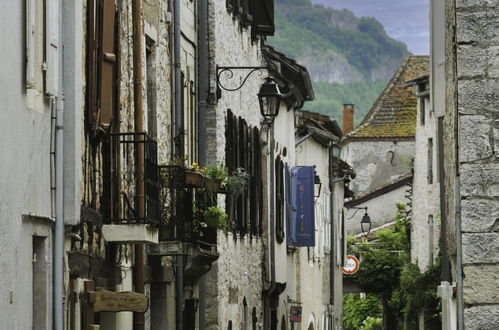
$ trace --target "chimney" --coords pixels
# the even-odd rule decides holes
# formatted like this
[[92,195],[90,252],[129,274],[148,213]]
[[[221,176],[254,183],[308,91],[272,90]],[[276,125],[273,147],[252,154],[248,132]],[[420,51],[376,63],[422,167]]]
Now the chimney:
[[352,131],[354,126],[354,109],[355,105],[353,104],[343,104],[344,108],[343,109],[343,134],[346,135]]

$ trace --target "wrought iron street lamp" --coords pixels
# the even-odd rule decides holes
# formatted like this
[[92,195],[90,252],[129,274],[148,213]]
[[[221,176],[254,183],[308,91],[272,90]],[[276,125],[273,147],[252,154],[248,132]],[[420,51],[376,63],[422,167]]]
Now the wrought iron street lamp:
[[[366,207],[366,211],[361,220],[361,229],[363,233],[367,236],[369,233],[371,229],[372,223],[371,219],[368,214],[367,212],[367,208]],[[366,226],[367,230],[363,227]]]
[[258,95],[260,106],[260,111],[262,115],[265,119],[266,123],[270,126],[279,112],[280,103],[282,95],[277,84],[272,77],[267,77],[265,82],[261,86]]
[[[256,72],[261,75],[262,70],[269,70],[265,67],[257,67],[243,66],[239,67],[233,66],[221,67],[223,66],[217,66],[217,80],[218,94],[221,95],[221,89],[231,92],[236,91],[242,88],[248,79],[250,75]],[[283,96],[278,85],[272,77],[267,77],[264,82],[260,87],[259,93],[257,94],[260,106],[260,112],[265,119],[266,125],[271,126],[275,118],[278,114],[281,100]],[[230,80],[234,78],[234,71],[244,71],[248,72],[240,84],[231,87],[221,82],[222,74],[224,74],[224,80]]]
[[361,226],[361,230],[364,235],[366,236],[370,233],[372,225],[372,221],[367,211],[369,207],[351,207],[348,209],[356,209],[356,210],[352,216],[347,219],[352,219],[358,211],[359,210],[364,210],[365,212],[360,222]]

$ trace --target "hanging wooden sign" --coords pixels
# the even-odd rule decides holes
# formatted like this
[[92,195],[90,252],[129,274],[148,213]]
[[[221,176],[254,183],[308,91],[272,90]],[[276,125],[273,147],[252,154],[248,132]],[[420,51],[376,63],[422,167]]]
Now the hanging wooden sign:
[[144,294],[137,293],[133,292],[120,292],[118,293],[105,290],[100,290],[95,292],[94,312],[112,312],[131,311],[141,313],[145,313],[149,306],[149,298]]

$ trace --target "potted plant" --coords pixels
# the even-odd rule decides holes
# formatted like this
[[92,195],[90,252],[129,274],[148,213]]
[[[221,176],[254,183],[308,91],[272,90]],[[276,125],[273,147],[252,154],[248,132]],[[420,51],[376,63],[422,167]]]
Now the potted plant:
[[204,174],[206,178],[210,179],[211,180],[207,180],[206,186],[207,190],[212,191],[218,191],[220,188],[222,184],[227,178],[228,175],[227,170],[224,166],[219,166],[212,164],[208,164],[204,169]]
[[204,212],[204,218],[206,223],[208,227],[210,227],[222,230],[227,233],[230,227],[228,220],[228,215],[220,207],[216,206],[209,206]]
[[249,176],[244,168],[237,168],[232,174],[227,177],[225,184],[228,189],[230,194],[236,199],[240,194],[246,190],[248,184],[248,180]]

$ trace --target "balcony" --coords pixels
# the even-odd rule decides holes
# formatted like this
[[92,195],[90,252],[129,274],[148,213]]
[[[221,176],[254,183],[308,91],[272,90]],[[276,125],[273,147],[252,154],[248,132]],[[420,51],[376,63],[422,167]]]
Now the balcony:
[[112,163],[119,163],[114,167],[118,170],[113,171],[111,187],[120,192],[115,194],[114,211],[109,224],[103,226],[103,234],[105,239],[110,242],[135,243],[158,243],[158,229],[160,225],[159,194],[159,175],[157,163],[157,143],[145,133],[116,133],[110,135],[112,149],[118,150],[119,157]]
[[159,166],[159,201],[160,207],[159,244],[149,248],[149,255],[184,255],[188,256],[186,263],[185,275],[194,277],[202,275],[210,269],[211,263],[218,258],[217,247],[217,228],[208,225],[204,216],[204,211],[210,206],[216,205],[217,193],[224,192],[220,187],[220,183],[215,180],[207,178],[198,173],[190,172],[181,166],[173,165]]

